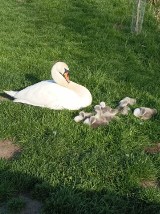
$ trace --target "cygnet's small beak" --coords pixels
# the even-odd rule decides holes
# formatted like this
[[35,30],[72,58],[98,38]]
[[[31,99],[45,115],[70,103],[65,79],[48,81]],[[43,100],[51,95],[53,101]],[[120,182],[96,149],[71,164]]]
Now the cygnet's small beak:
[[70,80],[69,71],[67,70],[66,69],[63,75],[63,76],[69,84]]

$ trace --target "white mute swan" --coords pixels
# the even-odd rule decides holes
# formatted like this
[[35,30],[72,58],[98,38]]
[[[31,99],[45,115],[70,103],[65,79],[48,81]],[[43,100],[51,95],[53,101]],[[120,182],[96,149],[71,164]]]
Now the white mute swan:
[[26,104],[54,109],[61,110],[61,109],[76,110],[89,106],[92,102],[92,98],[91,94],[88,89],[80,85],[69,80],[69,69],[67,65],[63,62],[56,62],[58,63],[54,64],[51,70],[51,73],[53,80],[45,80],[30,86],[20,91],[3,91],[7,94],[14,98],[14,102],[26,103]]

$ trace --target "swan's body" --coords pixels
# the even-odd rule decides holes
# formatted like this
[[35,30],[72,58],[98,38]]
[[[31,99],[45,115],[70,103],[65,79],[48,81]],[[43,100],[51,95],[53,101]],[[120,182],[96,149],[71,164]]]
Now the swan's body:
[[54,109],[60,110],[63,109],[76,110],[89,106],[92,102],[92,97],[88,89],[78,84],[71,81],[69,81],[68,71],[69,71],[68,67],[65,63],[59,62],[53,66],[51,72],[53,79],[54,80],[50,80],[42,81],[40,82],[30,86],[20,91],[5,91],[5,94],[6,93],[14,98],[14,102],[26,103],[26,104]]

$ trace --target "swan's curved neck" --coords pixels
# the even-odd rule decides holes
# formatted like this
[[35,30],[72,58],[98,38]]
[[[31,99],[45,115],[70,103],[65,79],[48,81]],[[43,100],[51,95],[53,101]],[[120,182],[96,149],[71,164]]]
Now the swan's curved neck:
[[68,87],[70,83],[68,82],[67,81],[60,72],[58,72],[56,68],[53,66],[51,71],[51,75],[54,81],[59,85],[63,86],[64,87]]

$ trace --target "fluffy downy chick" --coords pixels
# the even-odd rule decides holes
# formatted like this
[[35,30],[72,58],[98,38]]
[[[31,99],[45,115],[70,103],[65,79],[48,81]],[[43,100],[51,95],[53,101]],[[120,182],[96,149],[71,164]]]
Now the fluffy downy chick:
[[135,116],[139,118],[144,120],[148,120],[149,119],[157,113],[157,111],[158,110],[144,107],[139,107],[141,108],[136,108],[133,113]]

